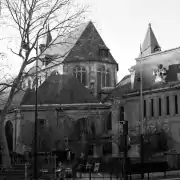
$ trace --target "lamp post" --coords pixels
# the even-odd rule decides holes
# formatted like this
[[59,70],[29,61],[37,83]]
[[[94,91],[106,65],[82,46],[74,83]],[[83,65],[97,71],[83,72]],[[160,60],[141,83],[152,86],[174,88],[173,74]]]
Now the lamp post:
[[[38,58],[36,58],[36,71],[35,75],[36,73],[35,82],[36,82],[35,87],[35,122],[34,127],[35,125],[34,130],[34,172],[33,176],[34,174],[34,179],[36,180],[38,179],[37,174],[38,174],[37,165],[38,159],[37,161],[38,155],[37,157],[38,145],[38,138],[37,140],[38,136]],[[37,45],[36,54],[38,57],[38,42],[37,40]]]
[[[141,53],[140,60],[140,145],[141,149],[140,150],[141,166],[142,168],[144,163],[144,156],[143,141],[144,143],[143,131],[144,127],[143,126],[143,94],[142,90],[143,92],[142,77],[142,55],[141,44],[140,47],[140,55]],[[143,167],[142,169],[141,179],[144,179],[144,174]]]

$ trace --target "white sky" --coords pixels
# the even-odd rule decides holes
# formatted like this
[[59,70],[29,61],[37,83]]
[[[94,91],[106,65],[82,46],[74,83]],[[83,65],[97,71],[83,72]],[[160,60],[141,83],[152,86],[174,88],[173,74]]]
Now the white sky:
[[[112,54],[118,63],[119,65],[118,79],[120,80],[124,75],[128,74],[128,68],[135,64],[135,59],[139,53],[140,42],[142,43],[148,27],[148,23],[151,23],[152,28],[163,51],[164,50],[174,48],[180,46],[180,9],[179,11],[180,4],[180,0],[110,0],[75,0],[81,3],[91,5],[90,9],[89,18],[94,22],[97,29],[100,33],[105,42],[110,49]],[[13,64],[13,71],[18,68],[19,64],[19,60],[17,64],[17,62],[13,56],[9,61]],[[0,43],[0,49],[6,49],[6,47]],[[3,32],[0,29],[0,35],[1,37],[5,30],[4,28]]]

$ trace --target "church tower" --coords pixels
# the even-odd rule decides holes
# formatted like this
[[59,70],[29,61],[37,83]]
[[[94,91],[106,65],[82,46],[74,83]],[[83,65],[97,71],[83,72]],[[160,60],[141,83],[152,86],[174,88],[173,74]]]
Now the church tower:
[[[144,56],[144,57],[152,54],[156,52],[157,52],[161,51],[161,47],[160,47],[155,35],[153,31],[150,22],[148,28],[148,29],[142,45],[142,56]],[[140,53],[139,56],[140,58]]]
[[52,36],[50,31],[49,24],[47,24],[45,30],[44,31],[45,35],[43,36],[42,41],[41,41],[39,46],[40,52],[41,53],[45,47],[46,48],[47,48],[52,40]]

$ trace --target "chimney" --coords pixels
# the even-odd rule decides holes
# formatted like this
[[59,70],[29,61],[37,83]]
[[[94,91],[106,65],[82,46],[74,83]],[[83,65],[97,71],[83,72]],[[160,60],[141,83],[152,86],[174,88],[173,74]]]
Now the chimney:
[[135,70],[134,66],[130,68],[129,71],[131,75],[131,89],[135,88],[134,87],[134,83],[135,75]]

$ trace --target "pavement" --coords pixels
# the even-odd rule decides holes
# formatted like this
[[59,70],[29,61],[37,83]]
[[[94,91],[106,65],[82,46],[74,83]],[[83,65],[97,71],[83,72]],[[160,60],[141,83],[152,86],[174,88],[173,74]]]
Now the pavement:
[[[180,180],[180,170],[176,171],[170,171],[166,172],[166,176],[164,176],[164,173],[150,173],[149,176],[149,180]],[[140,175],[133,175],[132,178],[132,180],[139,180],[141,179]],[[148,176],[146,173],[145,176],[144,180],[148,180]]]
[[[172,171],[166,172],[166,177],[164,177],[164,173],[150,173],[149,176],[149,180],[180,180],[180,170],[178,171]],[[116,176],[110,177],[109,174],[100,175],[96,174],[92,174],[90,179],[89,174],[84,174],[83,176],[82,174],[82,179],[80,180],[107,180],[111,179],[109,180],[123,180],[123,178],[119,178],[117,179],[117,177]],[[132,180],[141,180],[141,176],[139,175],[133,175],[132,178]],[[144,180],[148,180],[148,174],[145,174]],[[81,178],[77,178],[77,180],[79,179]],[[129,178],[130,180],[130,177]]]

